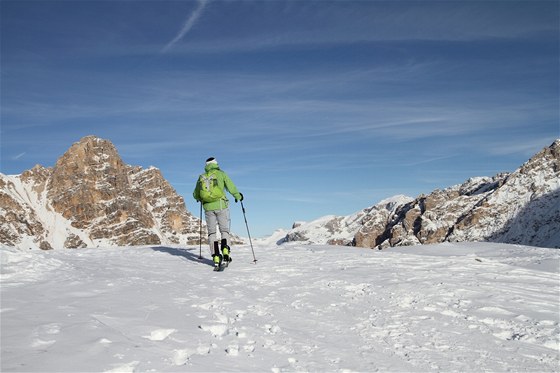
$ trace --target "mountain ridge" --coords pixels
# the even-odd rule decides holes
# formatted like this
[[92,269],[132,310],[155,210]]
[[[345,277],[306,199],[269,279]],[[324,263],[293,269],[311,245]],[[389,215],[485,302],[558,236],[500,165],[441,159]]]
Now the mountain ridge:
[[[0,243],[9,246],[46,249],[169,244],[191,245],[199,243],[200,220],[187,211],[184,200],[155,167],[144,168],[125,164],[112,143],[94,136],[88,136],[75,143],[49,168],[38,165],[18,175],[7,176],[0,173]],[[278,244],[292,242],[356,246],[381,249],[392,247],[444,242],[487,241],[560,248],[560,170],[560,138],[536,154],[512,173],[501,173],[491,177],[473,177],[462,183],[415,198],[401,195],[388,198],[348,216],[327,215],[311,222],[298,222],[279,239],[274,241]],[[235,242],[243,242],[236,237]]]
[[[473,177],[462,183],[441,190],[437,189],[428,194],[415,197],[396,196],[390,205],[384,200],[373,206],[359,211],[347,217],[323,217],[308,223],[300,223],[292,228],[280,242],[299,242],[319,244],[333,243],[383,249],[391,247],[446,242],[477,241],[487,241],[549,247],[560,247],[560,183],[560,138],[536,154],[512,173],[500,173],[492,177]],[[352,225],[321,235],[316,234],[347,220],[352,216],[356,217]]]

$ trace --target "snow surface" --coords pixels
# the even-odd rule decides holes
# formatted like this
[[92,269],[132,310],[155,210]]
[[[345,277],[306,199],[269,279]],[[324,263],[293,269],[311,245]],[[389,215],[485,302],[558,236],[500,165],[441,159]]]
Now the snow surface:
[[263,372],[306,371],[326,372],[415,371],[525,371],[556,372],[560,367],[559,286],[560,250],[485,243],[446,244],[376,251],[350,247],[291,244],[279,246],[256,244],[257,265],[248,246],[233,247],[231,267],[220,273],[212,272],[210,259],[198,260],[198,247],[148,247],[39,251],[1,247],[1,371],[6,372],[146,372],[256,371]]

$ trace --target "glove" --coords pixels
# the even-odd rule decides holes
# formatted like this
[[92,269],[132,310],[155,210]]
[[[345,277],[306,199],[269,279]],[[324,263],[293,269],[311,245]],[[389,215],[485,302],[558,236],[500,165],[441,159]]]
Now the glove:
[[[239,193],[240,196],[239,201],[243,201],[244,198],[242,193]],[[238,201],[237,197],[235,200],[236,204]]]

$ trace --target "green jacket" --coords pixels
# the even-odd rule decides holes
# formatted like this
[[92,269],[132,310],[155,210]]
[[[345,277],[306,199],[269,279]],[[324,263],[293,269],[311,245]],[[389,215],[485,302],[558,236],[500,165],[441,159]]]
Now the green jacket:
[[[218,165],[212,163],[205,166],[205,171],[206,175],[215,170],[218,170],[216,176],[219,188],[227,190],[236,200],[241,200],[241,195],[232,181],[224,171],[220,170]],[[224,192],[224,197],[217,201],[213,202],[203,203],[204,211],[211,211],[223,209],[228,207],[228,200]],[[197,181],[193,194],[194,199],[200,202],[201,200],[200,194],[201,186],[199,181]]]

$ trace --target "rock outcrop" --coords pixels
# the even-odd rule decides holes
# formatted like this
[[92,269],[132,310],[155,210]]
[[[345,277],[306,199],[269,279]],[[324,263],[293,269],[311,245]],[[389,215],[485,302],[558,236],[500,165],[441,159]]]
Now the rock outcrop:
[[[493,177],[481,177],[468,179],[465,183],[417,197],[412,201],[399,207],[388,217],[374,213],[363,218],[363,226],[356,235],[357,246],[384,248],[388,247],[435,243],[449,241],[489,241],[549,247],[560,247],[560,140],[556,140],[550,147],[544,149],[511,174],[499,174]],[[388,221],[383,228],[383,220]]]

